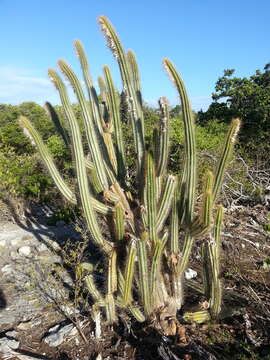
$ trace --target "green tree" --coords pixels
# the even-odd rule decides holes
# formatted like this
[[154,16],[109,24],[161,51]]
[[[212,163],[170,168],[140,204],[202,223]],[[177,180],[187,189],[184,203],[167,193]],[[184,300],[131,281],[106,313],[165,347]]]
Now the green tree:
[[18,106],[18,112],[20,115],[27,116],[28,118],[32,120],[36,127],[38,127],[42,137],[46,139],[52,135],[55,134],[55,129],[53,124],[50,120],[46,113],[45,109],[41,106],[40,105],[33,102],[25,102],[19,105]]
[[0,148],[7,147],[12,147],[17,154],[31,153],[33,152],[33,148],[28,138],[25,137],[21,131],[16,120],[20,114],[18,107],[19,106],[15,106],[6,104],[0,104]]
[[244,142],[250,146],[256,148],[259,144],[264,143],[264,147],[268,143],[270,126],[270,62],[265,66],[263,71],[257,70],[253,76],[240,78],[242,77],[233,77],[235,70],[231,69],[224,70],[224,75],[216,81],[215,92],[211,95],[214,101],[210,106],[206,113],[200,112],[198,122],[203,123],[208,120],[215,118],[226,122],[233,117],[240,117],[242,121],[242,125],[240,137],[240,141]]
[[179,118],[182,110],[180,105],[177,105],[173,107],[170,111],[170,117],[173,118]]

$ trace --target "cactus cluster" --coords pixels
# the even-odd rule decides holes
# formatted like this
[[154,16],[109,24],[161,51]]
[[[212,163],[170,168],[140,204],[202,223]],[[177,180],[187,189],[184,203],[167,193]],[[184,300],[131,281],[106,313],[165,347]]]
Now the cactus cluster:
[[[186,314],[186,319],[201,321],[218,317],[221,307],[221,286],[219,276],[219,245],[223,211],[222,207],[214,207],[222,183],[226,165],[233,147],[239,127],[239,119],[233,119],[220,159],[214,172],[208,171],[205,177],[202,205],[199,212],[195,211],[197,181],[196,176],[196,144],[194,120],[184,83],[170,60],[166,58],[163,63],[165,69],[178,91],[182,108],[185,134],[184,167],[180,177],[169,174],[167,166],[169,154],[169,129],[170,123],[168,101],[162,96],[159,101],[160,113],[160,124],[154,129],[151,143],[146,143],[144,133],[144,121],[143,106],[137,62],[132,51],[125,52],[113,27],[105,16],[100,16],[99,22],[107,40],[108,45],[118,63],[123,83],[123,94],[128,105],[127,115],[132,127],[136,157],[136,193],[130,191],[127,176],[126,156],[120,117],[120,97],[114,85],[108,65],[103,67],[103,76],[98,79],[102,101],[100,102],[91,77],[87,60],[81,41],[75,41],[75,49],[81,65],[87,96],[85,95],[78,77],[64,60],[59,60],[58,64],[61,71],[70,83],[77,98],[84,124],[88,147],[87,152],[83,148],[81,132],[68,96],[65,84],[55,70],[49,69],[49,76],[59,93],[67,124],[62,124],[52,106],[47,103],[46,107],[65,143],[72,150],[78,191],[72,191],[61,175],[41,138],[27,118],[21,116],[19,120],[22,127],[36,145],[44,162],[59,190],[66,200],[81,207],[89,232],[90,239],[98,245],[107,262],[106,289],[100,289],[92,272],[85,276],[85,285],[91,295],[94,305],[92,310],[103,309],[109,322],[114,322],[117,318],[117,308],[128,310],[140,323],[163,313],[174,317],[183,304],[183,274],[187,266],[195,238],[211,233],[202,247],[204,290],[209,303],[209,308],[199,312]],[[98,221],[100,217],[106,219],[112,228],[110,240],[103,232]]]

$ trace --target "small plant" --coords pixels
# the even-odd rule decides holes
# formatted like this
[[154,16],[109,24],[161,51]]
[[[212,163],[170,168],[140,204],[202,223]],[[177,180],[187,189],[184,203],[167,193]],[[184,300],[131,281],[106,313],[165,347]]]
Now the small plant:
[[79,208],[73,205],[69,206],[67,206],[56,209],[50,217],[48,218],[47,223],[49,225],[57,225],[55,224],[59,221],[63,221],[68,224],[68,223],[73,222],[75,221],[76,217],[80,216],[80,212]]
[[182,105],[184,134],[183,169],[181,178],[168,173],[167,166],[169,151],[169,132],[170,122],[168,101],[163,97],[159,99],[160,113],[159,127],[155,129],[149,143],[145,139],[143,106],[138,68],[133,51],[125,52],[113,27],[105,16],[100,16],[99,22],[107,40],[108,45],[118,63],[123,83],[123,92],[127,105],[127,119],[131,122],[136,158],[135,186],[131,187],[128,178],[127,159],[120,115],[120,98],[115,88],[108,65],[103,67],[103,77],[99,78],[100,93],[103,101],[100,103],[90,75],[87,59],[80,41],[75,41],[75,47],[82,69],[88,97],[84,93],[79,80],[68,64],[63,59],[58,62],[60,69],[70,83],[77,97],[84,123],[84,127],[87,139],[87,152],[83,147],[81,131],[63,81],[56,71],[49,69],[49,76],[59,93],[68,125],[63,126],[54,111],[52,118],[57,124],[60,134],[64,135],[64,128],[69,130],[66,139],[66,146],[71,146],[77,182],[76,191],[68,186],[56,167],[48,150],[38,133],[26,117],[20,117],[19,122],[24,131],[35,143],[45,164],[62,195],[72,204],[76,204],[80,207],[89,231],[89,240],[94,242],[99,248],[105,260],[102,286],[97,282],[90,264],[81,263],[87,274],[83,280],[93,300],[93,312],[104,308],[107,320],[111,323],[117,320],[118,313],[122,310],[129,311],[139,322],[150,321],[165,331],[167,319],[175,319],[177,310],[181,308],[184,301],[183,290],[183,274],[187,266],[195,239],[209,232],[214,224],[208,240],[203,246],[204,272],[204,287],[210,308],[195,313],[187,314],[186,318],[199,322],[218,318],[221,308],[222,295],[219,274],[219,247],[223,210],[222,206],[214,207],[223,180],[224,172],[232,151],[240,125],[239,119],[234,119],[229,129],[220,159],[214,172],[208,171],[205,176],[202,205],[199,213],[195,212],[196,192],[196,146],[193,114],[184,84],[171,61],[167,58],[162,63],[178,92]]

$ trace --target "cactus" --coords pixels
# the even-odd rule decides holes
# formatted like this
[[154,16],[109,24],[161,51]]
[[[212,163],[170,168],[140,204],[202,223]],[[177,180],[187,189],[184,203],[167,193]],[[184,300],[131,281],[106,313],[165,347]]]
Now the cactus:
[[[171,61],[167,59],[163,60],[164,67],[177,89],[182,105],[185,137],[184,168],[180,177],[169,174],[167,167],[169,152],[169,102],[162,96],[159,101],[160,111],[160,127],[154,130],[152,145],[146,144],[144,136],[144,124],[139,72],[134,53],[130,51],[125,52],[113,27],[105,16],[100,16],[99,21],[109,46],[119,65],[125,97],[128,104],[128,117],[131,122],[137,159],[136,177],[137,193],[131,193],[126,177],[126,157],[120,117],[120,97],[116,91],[108,66],[103,67],[104,78],[98,78],[103,104],[102,108],[91,78],[87,59],[82,44],[75,40],[75,47],[81,66],[88,95],[87,99],[76,75],[64,60],[58,60],[59,68],[70,83],[77,97],[81,112],[87,137],[87,152],[83,150],[81,133],[63,81],[54,70],[49,69],[49,76],[59,93],[67,122],[66,126],[60,123],[56,113],[50,104],[45,105],[50,115],[67,146],[72,146],[78,192],[73,192],[61,175],[41,138],[27,118],[19,117],[20,125],[36,145],[45,164],[59,190],[68,202],[80,205],[90,234],[90,240],[97,244],[105,257],[107,274],[104,280],[105,288],[100,289],[91,270],[85,277],[85,286],[91,296],[95,313],[100,309],[104,310],[108,322],[113,323],[117,318],[117,308],[127,311],[139,321],[150,319],[161,309],[174,316],[183,303],[182,278],[188,263],[194,240],[211,230],[215,209],[215,204],[222,182],[226,166],[236,138],[240,123],[238,119],[234,119],[225,142],[223,152],[214,174],[209,171],[206,176],[201,210],[197,216],[194,209],[196,198],[196,153],[195,126],[191,108],[183,81]],[[219,207],[214,227],[213,241],[203,244],[205,292],[210,302],[210,309],[193,314],[187,313],[185,319],[201,322],[218,317],[221,305],[221,284],[218,276],[219,268],[219,243],[222,218],[222,211]],[[103,233],[98,221],[101,215],[111,226],[111,240]]]
[[221,282],[219,274],[220,270],[219,259],[220,243],[221,227],[223,215],[223,207],[219,205],[213,231],[213,236],[210,235],[210,239],[205,243],[203,245],[202,250],[204,266],[203,267],[204,292],[209,301],[209,308],[212,318],[215,319],[217,318],[221,310],[222,293]]

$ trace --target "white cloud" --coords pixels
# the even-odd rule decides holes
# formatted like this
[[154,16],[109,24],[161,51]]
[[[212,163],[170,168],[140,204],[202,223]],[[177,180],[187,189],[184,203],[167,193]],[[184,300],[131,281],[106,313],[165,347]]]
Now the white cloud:
[[56,90],[50,80],[45,77],[41,77],[37,76],[31,71],[24,69],[20,69],[10,66],[0,66],[0,103],[4,103],[17,104],[21,103],[25,101],[34,101],[41,104],[45,103],[45,101],[49,101],[53,103],[59,103],[59,98]]

